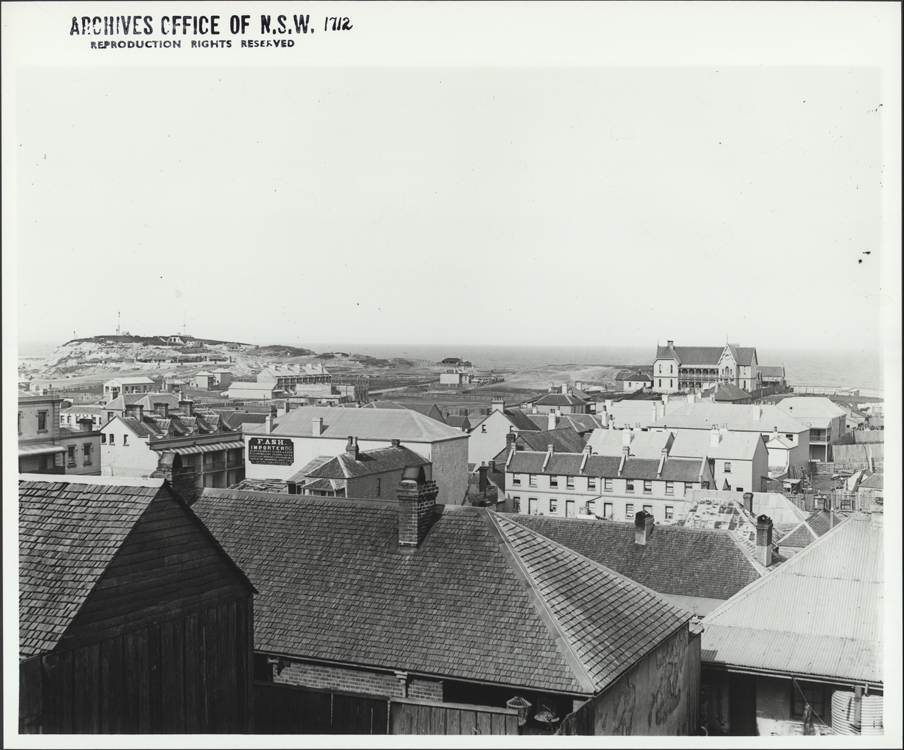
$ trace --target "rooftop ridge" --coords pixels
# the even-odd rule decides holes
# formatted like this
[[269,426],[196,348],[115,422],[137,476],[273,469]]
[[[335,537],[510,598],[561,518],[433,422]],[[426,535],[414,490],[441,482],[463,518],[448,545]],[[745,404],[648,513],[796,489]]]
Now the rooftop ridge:
[[[481,508],[483,516],[492,535],[498,543],[503,556],[507,559],[517,579],[523,586],[526,594],[541,620],[548,628],[558,651],[572,671],[577,682],[583,689],[593,693],[597,692],[597,686],[577,653],[571,640],[567,635],[553,612],[549,608],[543,595],[539,592],[537,583],[518,554],[494,513]],[[536,536],[535,532],[530,532]],[[545,541],[549,541],[541,537]]]
[[19,482],[38,482],[50,484],[81,484],[101,486],[120,486],[153,488],[163,486],[164,478],[130,477],[112,477],[85,475],[56,475],[19,473]]

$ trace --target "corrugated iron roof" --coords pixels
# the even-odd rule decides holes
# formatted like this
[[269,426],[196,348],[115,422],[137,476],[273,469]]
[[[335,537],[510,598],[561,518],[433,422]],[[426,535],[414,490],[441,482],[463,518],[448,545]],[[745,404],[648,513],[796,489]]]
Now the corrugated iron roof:
[[467,438],[466,434],[445,424],[408,409],[338,409],[327,407],[303,407],[292,411],[282,417],[274,424],[271,434],[304,437],[312,436],[312,419],[323,418],[323,436],[329,438],[354,436],[360,439],[386,440],[395,439],[411,442],[432,442]]
[[35,455],[58,453],[66,453],[66,447],[47,442],[42,442],[23,445],[19,443],[18,450],[18,456]]
[[857,514],[807,547],[771,574],[750,585],[704,619],[703,660],[710,663],[790,674],[882,683],[883,678],[883,635],[884,563],[883,526],[866,514]]

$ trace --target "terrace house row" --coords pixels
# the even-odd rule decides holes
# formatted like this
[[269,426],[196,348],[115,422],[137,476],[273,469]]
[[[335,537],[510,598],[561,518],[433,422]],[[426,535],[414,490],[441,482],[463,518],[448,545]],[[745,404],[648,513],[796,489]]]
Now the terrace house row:
[[660,523],[671,523],[682,516],[684,503],[694,489],[710,489],[714,482],[711,464],[707,459],[679,459],[670,457],[664,448],[657,459],[630,457],[630,446],[625,444],[621,457],[595,455],[589,445],[580,453],[559,453],[551,445],[546,452],[511,451],[505,467],[506,509],[521,514],[576,517],[581,509],[590,507],[596,515],[613,520],[633,520],[638,511],[643,510]]

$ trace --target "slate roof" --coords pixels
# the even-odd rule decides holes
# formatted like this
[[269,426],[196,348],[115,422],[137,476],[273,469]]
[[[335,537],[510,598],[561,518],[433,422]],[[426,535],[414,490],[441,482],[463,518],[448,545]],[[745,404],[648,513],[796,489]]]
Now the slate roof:
[[[630,457],[626,460],[621,475],[618,471],[621,461],[621,457],[591,455],[584,460],[584,453],[554,453],[547,462],[547,452],[516,451],[506,469],[507,473],[522,473],[561,476],[570,476],[621,477],[626,479],[676,481],[697,482],[704,467],[703,459],[687,459],[667,458],[664,463],[661,476],[657,477],[660,460],[636,458]],[[584,462],[584,469],[579,468]]]
[[657,350],[656,359],[677,359],[681,366],[717,366],[725,347],[688,347],[684,346],[678,347],[659,346]]
[[625,381],[652,382],[653,378],[649,374],[640,372],[619,372],[616,376],[615,380],[619,382]]
[[413,555],[398,553],[398,511],[395,503],[295,496],[287,503],[284,496],[205,489],[193,508],[261,591],[255,602],[255,650],[259,652],[502,685],[583,697],[598,692],[690,619],[690,613],[664,601],[654,593],[500,515],[481,508],[440,506],[429,534]]
[[781,538],[780,548],[789,548],[800,549],[806,547],[818,538],[817,534],[813,530],[806,521],[802,522],[787,534]]
[[539,423],[532,420],[530,416],[521,410],[517,409],[505,409],[504,412],[505,415],[519,431],[534,431],[546,428],[546,417],[543,415],[543,423],[541,427]]
[[[779,433],[793,433],[798,434],[809,429],[799,421],[773,405],[742,405],[701,402],[692,404],[686,403],[682,404],[674,411],[652,423],[652,427],[667,427],[671,429],[709,429],[714,425],[720,428],[725,423],[730,431],[741,431],[770,432],[776,427]],[[759,418],[755,418],[753,409],[762,409]]]
[[819,509],[810,514],[806,519],[807,523],[818,538],[822,536],[847,518],[847,516],[834,512],[835,519],[832,519],[830,511]]
[[304,437],[312,436],[312,420],[317,417],[323,418],[323,436],[329,438],[354,436],[360,439],[389,440],[394,438],[407,442],[435,442],[453,439],[467,439],[466,434],[445,424],[408,409],[338,409],[327,407],[300,407],[279,418],[274,424],[271,434]]
[[[570,427],[565,427],[549,431],[545,430],[533,432],[525,432],[517,433],[515,440],[518,450],[539,451],[546,451],[549,445],[553,445],[556,451],[567,452],[581,452],[586,444],[580,434]],[[492,459],[503,464],[507,458],[510,451],[508,445]]]
[[740,592],[703,619],[702,658],[704,662],[804,678],[809,676],[828,680],[837,679],[881,684],[883,680],[884,549],[883,523],[874,521],[869,514],[856,514],[794,556],[774,572]]
[[220,415],[221,419],[227,427],[233,430],[241,430],[244,424],[264,424],[268,415],[265,413],[253,413],[240,411],[224,410],[213,410]]
[[345,479],[365,476],[403,469],[410,466],[422,466],[432,464],[429,460],[403,446],[366,451],[359,451],[357,459],[351,453],[341,453],[308,472],[305,476],[312,478]]
[[444,417],[445,423],[450,426],[465,431],[471,430],[471,424],[467,416],[449,415]]
[[288,494],[288,485],[286,480],[274,479],[253,479],[245,478],[227,488],[231,490],[247,491]]
[[763,573],[749,558],[727,531],[694,529],[667,525],[656,525],[645,545],[636,545],[634,523],[520,515],[516,517],[519,523],[659,593],[700,598],[726,600],[751,583],[759,579]]
[[37,475],[21,475],[19,483],[19,654],[23,658],[51,651],[55,648],[84,602],[135,524],[162,487],[163,479],[144,480],[129,478],[128,484],[80,481],[40,481]]
[[769,378],[785,378],[785,371],[783,366],[770,366],[758,365],[757,370],[762,376]]

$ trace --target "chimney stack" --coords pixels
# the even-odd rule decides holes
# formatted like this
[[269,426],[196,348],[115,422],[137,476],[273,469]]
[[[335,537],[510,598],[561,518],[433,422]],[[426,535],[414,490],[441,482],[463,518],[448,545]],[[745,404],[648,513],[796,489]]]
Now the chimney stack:
[[549,386],[548,392],[550,393],[554,393],[555,391],[555,387],[554,383],[550,383]]
[[711,429],[710,436],[710,447],[717,447],[720,443],[722,434],[718,427],[714,424]]
[[752,417],[754,421],[759,421],[762,416],[762,407],[758,404],[752,405]]
[[272,418],[269,414],[265,417],[264,428],[264,434],[270,434],[272,430]]
[[398,505],[398,552],[405,554],[413,554],[426,535],[434,519],[438,489],[435,482],[426,480],[426,476],[422,467],[407,467],[402,474],[402,479],[397,491]]
[[654,525],[654,516],[646,511],[642,510],[635,514],[635,545],[645,546],[653,531]]
[[506,450],[510,451],[512,446],[514,445],[517,437],[517,434],[513,432],[506,433]]
[[168,410],[169,406],[168,403],[154,403],[154,408],[156,413],[164,418],[168,418]]
[[622,431],[623,437],[622,441],[623,449],[629,450],[633,437],[633,433],[631,429],[627,428]]
[[143,407],[139,404],[127,404],[125,408],[125,417],[136,418],[140,423],[143,418]]
[[92,431],[93,427],[93,420],[89,417],[78,419],[79,430],[83,432],[88,432]]
[[400,446],[400,440],[398,439],[391,439],[391,447],[395,448],[399,448]]
[[756,518],[756,550],[755,554],[757,561],[765,567],[769,567],[772,562],[772,537],[773,523],[771,519],[764,514]]
[[318,436],[322,435],[324,431],[323,418],[321,417],[317,417],[312,419],[312,435]]
[[742,495],[743,499],[744,507],[752,517],[754,516],[753,507],[753,502],[754,496],[752,492],[746,492]]
[[667,347],[669,348],[673,348],[673,344],[674,344],[673,340],[667,340]]
[[504,399],[500,398],[493,398],[491,402],[491,413],[496,411],[500,412],[504,412],[505,407],[505,403]]
[[356,437],[349,436],[347,442],[346,448],[346,452],[355,460],[357,460],[359,451]]
[[550,411],[547,416],[547,429],[552,430],[556,429],[557,421],[557,416],[554,411]]
[[187,416],[194,416],[193,401],[179,398],[181,399],[178,402],[180,411]]

